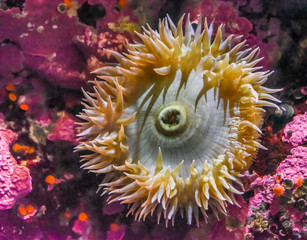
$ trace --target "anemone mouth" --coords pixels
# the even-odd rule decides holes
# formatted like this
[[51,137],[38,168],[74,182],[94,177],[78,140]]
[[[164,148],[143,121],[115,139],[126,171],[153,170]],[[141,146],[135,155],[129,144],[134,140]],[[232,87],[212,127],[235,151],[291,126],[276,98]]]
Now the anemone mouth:
[[177,136],[185,130],[187,126],[189,118],[189,116],[187,113],[186,106],[182,103],[173,103],[167,106],[166,106],[160,110],[156,117],[155,124],[156,127],[159,132],[166,136]]
[[280,102],[269,94],[279,91],[262,87],[270,73],[261,71],[256,65],[260,60],[257,56],[258,49],[246,49],[243,42],[239,42],[239,38],[232,35],[225,37],[224,28],[220,25],[213,39],[213,25],[208,26],[206,20],[203,25],[200,20],[195,31],[187,17],[184,32],[182,28],[184,16],[176,25],[168,18],[159,22],[159,31],[155,31],[148,27],[143,34],[137,33],[141,41],[134,44],[127,44],[128,53],[124,54],[109,51],[119,62],[117,66],[107,66],[95,71],[98,79],[94,81],[94,93],[85,93],[84,109],[80,116],[79,131],[80,143],[75,150],[89,150],[89,154],[82,156],[84,163],[82,167],[94,173],[106,173],[105,178],[100,187],[110,195],[109,202],[118,201],[131,204],[129,213],[135,214],[136,218],[145,220],[146,216],[157,211],[158,223],[163,215],[167,224],[170,219],[173,224],[177,210],[186,215],[188,225],[192,223],[192,214],[198,224],[200,210],[205,218],[210,207],[215,214],[227,212],[227,203],[236,204],[234,194],[242,194],[241,173],[249,167],[258,148],[264,148],[258,141],[264,113],[263,106],[278,107],[272,102]]

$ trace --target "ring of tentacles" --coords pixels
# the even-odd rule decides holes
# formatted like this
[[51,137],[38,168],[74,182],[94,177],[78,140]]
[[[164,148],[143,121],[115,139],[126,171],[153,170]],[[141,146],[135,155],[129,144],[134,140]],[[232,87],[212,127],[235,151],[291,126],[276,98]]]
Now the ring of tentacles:
[[201,212],[207,219],[208,213],[227,213],[227,204],[237,204],[234,194],[242,194],[243,188],[240,179],[243,173],[250,165],[258,149],[266,148],[259,143],[260,129],[265,111],[263,107],[279,107],[273,102],[280,102],[270,94],[279,91],[262,86],[271,72],[262,70],[258,65],[259,60],[259,48],[247,48],[241,38],[230,35],[226,38],[223,24],[214,33],[212,24],[208,25],[206,20],[194,27],[188,18],[183,16],[176,26],[169,17],[159,22],[158,32],[148,27],[143,29],[143,33],[136,33],[138,41],[126,44],[127,53],[109,52],[118,60],[117,64],[110,64],[95,71],[97,77],[93,82],[93,92],[84,92],[84,109],[79,116],[79,144],[75,150],[88,150],[82,157],[83,167],[91,172],[106,175],[100,186],[105,194],[109,195],[108,202],[117,201],[131,205],[128,214],[133,213],[138,220],[144,220],[148,214],[156,214],[159,222],[161,217],[173,223],[178,210],[187,219],[187,223],[192,224],[193,215],[198,225]]

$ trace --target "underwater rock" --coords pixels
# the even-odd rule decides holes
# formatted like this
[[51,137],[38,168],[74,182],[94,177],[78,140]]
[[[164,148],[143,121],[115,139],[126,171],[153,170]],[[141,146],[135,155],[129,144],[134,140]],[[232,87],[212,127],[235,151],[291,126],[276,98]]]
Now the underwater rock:
[[275,178],[271,176],[262,176],[264,177],[259,177],[251,184],[251,188],[254,189],[254,197],[252,197],[249,201],[251,208],[256,207],[258,207],[261,203],[265,202],[266,203],[270,203],[272,202],[274,197],[273,188],[275,184]]
[[57,6],[61,1],[57,0],[55,1],[26,1],[22,10],[15,8],[4,11],[0,9],[0,42],[7,41],[20,48],[21,54],[15,56],[16,59],[19,55],[18,61],[13,61],[12,57],[6,59],[7,64],[15,64],[19,62],[40,74],[42,77],[46,77],[52,83],[65,87],[81,87],[86,73],[86,65],[82,61],[82,55],[77,55],[74,51],[78,52],[74,47],[74,42],[79,34],[83,33],[84,26],[78,23],[77,17],[68,16],[68,13],[63,14],[57,11]]
[[276,173],[282,175],[284,179],[291,179],[295,184],[299,179],[303,178],[307,178],[307,147],[299,146],[297,147],[292,149],[291,152],[292,155],[290,155],[282,162],[281,163],[276,170]]
[[7,79],[11,79],[13,78],[13,74],[18,72],[22,70],[23,67],[22,56],[20,49],[16,45],[8,43],[2,43],[4,44],[0,44],[0,63],[1,61],[0,68],[0,72],[2,77]]
[[47,135],[48,140],[55,142],[61,141],[65,141],[70,142],[74,144],[77,144],[75,128],[75,118],[70,114],[65,113],[65,114],[58,119],[51,133]]
[[[21,67],[28,67],[42,78],[46,78],[50,83],[64,88],[77,89],[85,85],[85,80],[88,79],[92,66],[98,62],[95,58],[102,58],[105,54],[102,49],[105,48],[116,48],[116,45],[122,46],[129,34],[122,36],[123,32],[129,32],[133,33],[137,25],[138,19],[130,8],[126,7],[120,14],[116,14],[113,9],[117,1],[110,2],[100,1],[89,1],[89,3],[82,1],[64,1],[64,4],[61,0],[49,1],[36,1],[25,1],[23,9],[13,8],[5,10],[0,9],[0,52],[5,51],[0,58],[6,57],[2,68],[0,66],[0,75],[14,67],[14,72],[19,71]],[[95,6],[101,6],[106,5],[106,18],[97,18],[97,33],[81,22],[80,15],[88,14],[86,8],[85,10],[80,6],[86,4],[92,9]],[[84,40],[89,31],[91,32],[91,44]],[[96,25],[96,19],[94,19],[89,25]],[[15,55],[12,51],[17,52]],[[8,42],[3,46],[4,42]]]
[[0,127],[0,210],[9,209],[13,207],[17,200],[25,196],[32,191],[32,183],[30,175],[28,169],[23,166],[19,166],[16,161],[11,154],[9,150],[9,146],[17,139],[17,135],[13,132],[2,127]]
[[301,145],[307,142],[307,112],[305,112],[305,114],[295,116],[292,122],[287,125],[284,130],[284,135],[282,139],[285,142],[290,143],[295,147],[299,145]]

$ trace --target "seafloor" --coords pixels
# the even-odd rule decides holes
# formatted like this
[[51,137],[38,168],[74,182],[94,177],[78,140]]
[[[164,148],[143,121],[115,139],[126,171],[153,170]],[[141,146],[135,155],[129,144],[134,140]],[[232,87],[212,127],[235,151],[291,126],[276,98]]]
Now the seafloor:
[[[87,0],[0,0],[0,239],[105,239],[109,240],[132,239],[220,240],[307,239],[307,72],[307,0],[227,0],[223,1],[205,0]],[[207,16],[209,21],[214,20],[216,25],[225,23],[226,32],[243,36],[249,45],[260,47],[264,69],[274,70],[265,86],[284,89],[275,96],[281,100],[281,111],[268,109],[263,128],[262,144],[267,147],[267,151],[261,150],[243,179],[245,191],[237,200],[242,207],[229,206],[227,216],[221,216],[220,220],[209,217],[208,222],[202,220],[199,228],[193,224],[189,227],[180,217],[176,218],[175,226],[166,228],[163,223],[158,225],[155,217],[147,217],[145,222],[134,221],[134,216],[127,216],[127,207],[118,203],[106,204],[106,197],[95,193],[103,177],[88,173],[80,168],[79,154],[72,151],[76,144],[75,115],[81,111],[82,88],[91,89],[87,81],[93,78],[89,72],[115,60],[103,49],[122,51],[125,41],[135,38],[134,30],[141,30],[140,26],[148,22],[153,28],[157,27],[158,19],[168,14],[176,22],[181,14],[191,12],[191,20],[196,19],[198,15]]]

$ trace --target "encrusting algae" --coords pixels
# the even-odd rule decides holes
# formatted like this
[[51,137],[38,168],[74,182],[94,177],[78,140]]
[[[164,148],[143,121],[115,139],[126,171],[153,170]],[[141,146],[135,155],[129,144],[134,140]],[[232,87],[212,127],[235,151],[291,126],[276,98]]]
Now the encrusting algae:
[[235,194],[242,194],[243,188],[240,178],[242,174],[250,165],[259,148],[266,149],[259,143],[260,129],[265,111],[263,107],[278,107],[275,103],[280,101],[269,94],[279,91],[262,86],[271,72],[262,70],[257,64],[262,58],[258,58],[259,48],[246,48],[245,42],[232,35],[225,37],[224,26],[220,24],[215,35],[212,24],[208,25],[206,19],[202,25],[201,19],[194,30],[188,15],[185,21],[183,15],[176,27],[169,17],[160,21],[158,32],[147,26],[142,34],[136,33],[141,41],[126,44],[127,53],[110,52],[117,60],[119,64],[106,66],[95,71],[97,79],[92,81],[94,92],[84,92],[84,110],[79,116],[79,137],[80,143],[75,149],[79,151],[88,150],[88,154],[82,156],[83,168],[95,173],[107,174],[100,186],[109,197],[109,202],[116,201],[130,204],[129,214],[135,214],[136,219],[144,221],[148,214],[157,213],[158,223],[163,216],[167,224],[170,219],[173,225],[177,211],[186,216],[188,225],[192,223],[192,214],[199,225],[199,211],[207,218],[208,211],[227,214],[227,203],[238,205],[235,199]]

